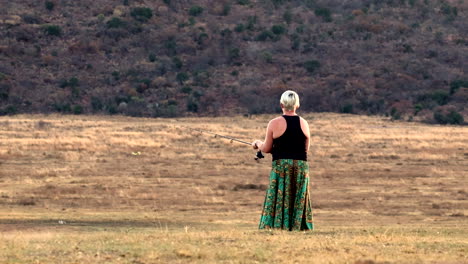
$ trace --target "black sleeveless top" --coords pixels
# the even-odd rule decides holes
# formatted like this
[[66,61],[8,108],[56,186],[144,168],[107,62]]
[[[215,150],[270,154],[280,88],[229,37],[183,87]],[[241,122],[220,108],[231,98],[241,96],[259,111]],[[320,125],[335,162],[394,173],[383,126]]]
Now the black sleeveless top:
[[279,137],[273,140],[272,154],[273,160],[283,159],[287,159],[302,160],[307,161],[307,151],[306,140],[307,138],[304,134],[301,128],[299,116],[291,116],[283,115],[287,123],[287,127],[285,132]]

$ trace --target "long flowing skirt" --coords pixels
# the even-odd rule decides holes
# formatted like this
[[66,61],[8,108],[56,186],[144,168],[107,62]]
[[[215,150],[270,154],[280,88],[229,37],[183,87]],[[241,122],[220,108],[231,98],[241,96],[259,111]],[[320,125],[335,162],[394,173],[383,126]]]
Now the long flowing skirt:
[[309,166],[307,161],[287,159],[273,160],[269,182],[269,186],[267,190],[262,213],[259,225],[259,229],[271,229],[275,228],[287,230],[314,230],[312,211],[310,202],[309,181]]

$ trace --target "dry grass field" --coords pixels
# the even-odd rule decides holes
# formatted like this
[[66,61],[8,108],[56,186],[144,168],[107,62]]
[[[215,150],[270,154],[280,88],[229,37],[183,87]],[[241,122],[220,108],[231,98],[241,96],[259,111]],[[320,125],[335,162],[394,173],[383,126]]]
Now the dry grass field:
[[257,226],[268,181],[271,155],[257,163],[253,158],[255,153],[249,146],[194,131],[187,128],[203,129],[249,141],[262,139],[267,122],[274,116],[161,119],[97,116],[24,115],[0,117],[0,263],[370,263],[468,263],[468,127],[438,126],[417,123],[393,122],[377,117],[323,113],[303,115],[311,125],[312,143],[310,156],[312,201],[316,231],[309,232],[258,231]]

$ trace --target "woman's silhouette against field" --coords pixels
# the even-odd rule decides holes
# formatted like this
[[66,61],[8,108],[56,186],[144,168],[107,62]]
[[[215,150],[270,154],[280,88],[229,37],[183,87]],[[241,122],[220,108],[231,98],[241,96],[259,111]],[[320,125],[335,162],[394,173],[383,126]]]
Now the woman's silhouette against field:
[[298,93],[291,91],[286,91],[281,95],[280,104],[283,112],[282,116],[272,119],[268,125],[264,141],[256,140],[252,143],[253,149],[258,149],[266,153],[271,153],[273,158],[272,167],[269,180],[269,186],[267,190],[262,213],[259,225],[260,229],[270,229],[301,230],[313,230],[313,222],[309,191],[309,167],[307,161],[307,154],[310,144],[310,135],[309,126],[306,120],[296,114],[296,110],[300,106]]

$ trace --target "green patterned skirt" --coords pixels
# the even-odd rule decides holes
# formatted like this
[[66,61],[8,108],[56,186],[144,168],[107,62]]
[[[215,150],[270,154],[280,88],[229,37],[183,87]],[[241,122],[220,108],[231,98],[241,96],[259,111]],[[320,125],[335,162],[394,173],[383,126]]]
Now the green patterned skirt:
[[259,229],[268,229],[301,230],[314,230],[309,188],[309,166],[307,161],[287,159],[280,159],[272,162],[272,169],[270,174],[269,185],[267,190],[262,213],[260,220]]

